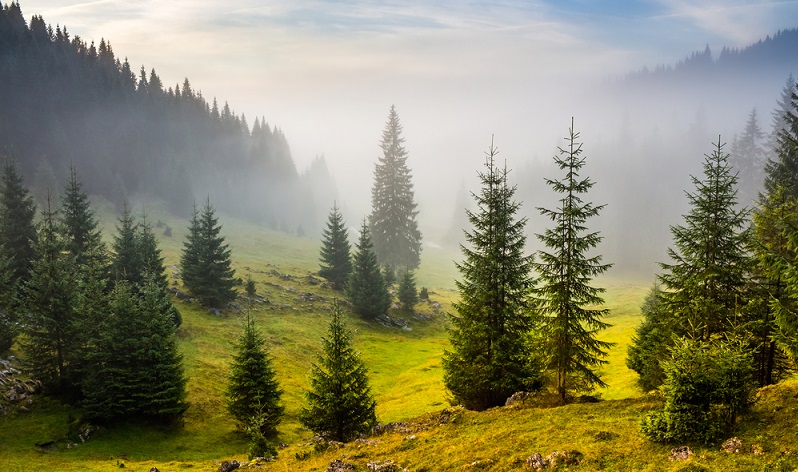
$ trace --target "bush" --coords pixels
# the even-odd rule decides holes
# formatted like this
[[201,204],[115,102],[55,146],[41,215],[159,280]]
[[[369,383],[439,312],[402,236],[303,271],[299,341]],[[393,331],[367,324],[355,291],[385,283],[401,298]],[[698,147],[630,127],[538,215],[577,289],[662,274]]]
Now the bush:
[[735,426],[738,414],[747,411],[752,403],[755,390],[751,368],[752,363],[751,354],[737,343],[719,340],[709,343],[704,343],[694,340],[680,339],[671,350],[671,358],[663,362],[665,379],[662,389],[665,395],[665,404],[663,410],[647,416],[642,422],[641,431],[652,440],[660,442],[695,442],[708,443],[716,440]]

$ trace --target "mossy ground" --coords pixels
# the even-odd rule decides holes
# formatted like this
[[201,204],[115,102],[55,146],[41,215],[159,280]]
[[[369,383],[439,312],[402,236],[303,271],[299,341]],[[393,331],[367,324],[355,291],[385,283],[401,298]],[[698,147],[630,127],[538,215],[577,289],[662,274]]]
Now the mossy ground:
[[[245,459],[246,442],[226,413],[223,398],[233,344],[240,334],[242,310],[250,310],[269,344],[287,412],[280,427],[278,441],[289,444],[266,470],[325,470],[331,460],[343,458],[365,471],[367,461],[391,460],[410,470],[457,470],[467,468],[497,471],[523,469],[526,458],[537,451],[545,456],[555,451],[580,451],[585,458],[579,470],[688,470],[760,470],[770,462],[778,470],[790,470],[792,455],[781,455],[792,448],[798,454],[796,431],[798,384],[793,381],[763,390],[760,401],[737,432],[745,444],[758,443],[766,454],[727,455],[716,448],[696,448],[696,455],[688,464],[668,462],[668,447],[646,441],[638,432],[639,420],[659,402],[637,390],[634,373],[625,368],[626,347],[639,320],[639,307],[651,282],[603,279],[612,327],[601,334],[604,340],[615,342],[601,375],[609,387],[597,392],[605,401],[589,404],[494,409],[484,412],[461,412],[453,422],[439,425],[430,419],[449,405],[442,381],[441,356],[448,343],[446,314],[457,295],[453,288],[457,274],[453,263],[459,253],[425,247],[416,283],[430,289],[433,303],[419,303],[415,315],[394,311],[391,316],[406,320],[411,330],[384,326],[349,315],[348,324],[355,332],[355,343],[368,367],[380,422],[416,421],[433,425],[411,434],[391,433],[373,438],[376,443],[351,443],[342,448],[318,452],[307,442],[311,435],[297,423],[309,367],[319,349],[319,338],[325,333],[330,303],[342,295],[315,283],[310,277],[317,271],[319,241],[295,237],[221,216],[222,229],[233,252],[233,264],[240,278],[252,277],[266,303],[243,304],[241,311],[227,310],[220,318],[193,304],[175,300],[184,320],[179,336],[187,374],[190,406],[180,426],[129,424],[99,430],[85,443],[69,448],[67,421],[80,412],[39,395],[30,411],[0,418],[0,462],[3,470],[109,471],[124,465],[126,470],[216,470],[221,459]],[[187,223],[155,208],[147,208],[150,222],[162,221],[173,229],[171,238],[156,230],[168,266],[177,265]],[[110,209],[99,206],[107,241],[114,234],[114,216]],[[48,450],[35,445],[55,441]]]

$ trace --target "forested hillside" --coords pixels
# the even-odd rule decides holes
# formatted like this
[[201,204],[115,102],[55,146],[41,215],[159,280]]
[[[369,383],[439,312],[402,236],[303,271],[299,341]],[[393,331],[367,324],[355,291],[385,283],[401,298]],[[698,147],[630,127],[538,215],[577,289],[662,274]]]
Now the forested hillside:
[[137,67],[114,53],[110,42],[103,39],[98,44],[70,34],[66,26],[49,26],[41,16],[33,16],[28,24],[18,2],[0,7],[0,153],[12,155],[38,195],[43,195],[48,187],[56,194],[66,180],[70,164],[82,175],[90,193],[104,196],[120,206],[126,200],[139,195],[163,199],[172,210],[187,217],[194,201],[203,201],[209,194],[221,210],[249,217],[285,231],[313,231],[334,197],[330,176],[321,157],[304,176],[300,175],[294,163],[285,134],[262,117],[249,124],[245,116],[236,114],[229,104],[205,97],[187,78],[177,85],[165,84],[153,68]]

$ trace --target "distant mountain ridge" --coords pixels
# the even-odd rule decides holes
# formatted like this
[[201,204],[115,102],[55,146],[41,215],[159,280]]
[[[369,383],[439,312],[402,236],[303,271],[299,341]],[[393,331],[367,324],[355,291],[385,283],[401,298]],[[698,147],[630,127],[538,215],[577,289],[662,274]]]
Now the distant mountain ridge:
[[0,155],[14,157],[30,186],[59,194],[70,164],[75,166],[87,189],[120,205],[127,199],[139,196],[161,198],[176,214],[190,214],[193,203],[210,196],[212,203],[223,211],[243,215],[287,232],[317,231],[335,195],[332,180],[323,161],[314,163],[311,179],[298,173],[286,137],[278,127],[256,118],[251,128],[244,116],[235,114],[227,103],[220,106],[215,98],[210,102],[187,80],[167,88],[153,68],[148,73],[143,66],[137,75],[127,60],[121,61],[104,38],[97,46],[69,33],[66,27],[47,25],[41,16],[33,16],[27,24],[19,3],[0,5]]
[[645,67],[639,71],[628,74],[625,81],[646,81],[686,77],[692,77],[722,74],[732,72],[745,73],[780,72],[784,75],[794,72],[798,66],[798,28],[779,31],[773,35],[741,49],[724,47],[715,60],[708,45],[703,51],[694,52],[683,60],[674,65],[658,65],[652,71]]

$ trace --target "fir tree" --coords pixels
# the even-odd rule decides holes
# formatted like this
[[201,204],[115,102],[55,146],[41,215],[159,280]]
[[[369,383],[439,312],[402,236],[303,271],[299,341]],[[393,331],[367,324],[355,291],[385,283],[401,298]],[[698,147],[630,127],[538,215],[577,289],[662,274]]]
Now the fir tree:
[[669,324],[671,320],[663,306],[660,287],[656,282],[647,295],[641,307],[641,313],[643,317],[643,323],[635,329],[635,334],[628,348],[626,366],[638,374],[638,385],[646,392],[658,388],[663,382],[666,376],[660,362],[667,357],[668,351],[672,344],[672,328]]
[[61,222],[69,245],[69,249],[79,267],[89,264],[88,257],[99,258],[101,263],[105,263],[106,258],[105,251],[105,245],[102,241],[102,235],[98,226],[98,222],[82,184],[78,181],[74,165],[70,170],[70,176],[61,199],[61,208],[60,212]]
[[412,271],[406,269],[401,279],[397,292],[397,297],[403,310],[408,311],[412,311],[416,303],[418,303],[418,295],[416,287],[414,275]]
[[352,265],[350,253],[351,246],[348,240],[346,225],[336,203],[329,215],[327,225],[322,234],[321,265],[319,275],[330,282],[334,290],[342,290],[346,287],[346,283],[352,269]]
[[330,440],[348,442],[362,433],[367,433],[376,422],[375,409],[376,405],[368,383],[367,370],[358,353],[352,346],[352,334],[344,324],[340,307],[336,301],[333,306],[327,337],[322,338],[322,353],[311,367],[310,380],[310,390],[306,392],[307,405],[302,408],[299,417],[301,423],[314,432]]
[[364,220],[362,225],[359,240],[356,246],[357,250],[354,256],[353,267],[347,283],[347,295],[356,312],[367,319],[374,319],[386,313],[390,307],[391,299],[379,267],[376,256],[373,250],[369,229]]
[[257,423],[257,433],[268,438],[276,435],[279,422],[285,408],[279,404],[282,392],[279,387],[268,349],[263,338],[256,328],[253,318],[247,312],[243,332],[239,339],[231,368],[226,395],[228,412],[232,415],[241,429],[245,430],[253,424]]
[[76,284],[77,278],[75,260],[68,251],[68,243],[63,236],[63,231],[59,226],[54,213],[49,209],[49,201],[39,227],[36,246],[36,254],[30,276],[22,290],[24,310],[22,348],[25,355],[27,367],[31,375],[57,393],[68,394],[74,382],[73,372],[80,345],[76,308]]
[[773,130],[769,137],[770,146],[776,157],[766,162],[764,184],[765,194],[772,194],[777,187],[781,187],[786,194],[798,198],[798,86],[791,75],[786,84],[777,108],[773,113]]
[[600,212],[604,205],[596,206],[581,199],[595,184],[589,177],[581,179],[579,174],[587,160],[582,155],[582,143],[578,142],[579,134],[574,129],[572,120],[565,148],[559,147],[559,155],[554,157],[555,164],[566,174],[561,180],[546,179],[547,184],[560,196],[560,206],[554,210],[538,208],[542,215],[551,219],[555,226],[537,236],[547,249],[538,252],[539,262],[533,264],[540,276],[540,283],[533,291],[537,298],[537,307],[542,315],[540,332],[550,356],[548,367],[555,373],[557,392],[562,402],[566,401],[570,391],[588,391],[595,386],[606,386],[594,370],[605,363],[606,350],[613,344],[597,340],[598,332],[610,326],[601,319],[608,314],[608,309],[590,308],[603,305],[603,289],[590,286],[590,281],[610,268],[611,264],[603,264],[600,254],[590,257],[586,254],[603,240],[597,232],[587,232],[586,221]]
[[144,271],[143,262],[139,249],[138,238],[138,233],[139,229],[130,209],[126,203],[117,224],[117,233],[113,238],[112,248],[113,254],[111,262],[111,272],[115,281],[127,281],[133,287],[141,284],[144,280],[143,275]]
[[460,295],[460,301],[453,305],[458,314],[451,317],[452,325],[450,332],[451,350],[446,350],[443,357],[444,383],[455,401],[469,409],[480,410],[503,404],[512,393],[533,389],[538,372],[529,364],[525,341],[532,324],[528,303],[528,292],[533,283],[530,274],[531,257],[523,254],[526,240],[524,233],[526,218],[516,219],[520,204],[513,200],[516,188],[508,186],[507,169],[501,170],[494,163],[497,152],[492,143],[486,155],[486,171],[479,173],[482,184],[481,192],[474,195],[478,210],[474,212],[466,210],[473,230],[464,234],[470,247],[461,246],[465,260],[456,265],[463,279],[456,282]]
[[7,351],[13,344],[16,334],[16,328],[11,316],[12,301],[15,294],[15,285],[12,279],[12,273],[11,269],[12,263],[12,258],[6,252],[4,246],[0,245],[0,353]]
[[789,314],[798,311],[798,300],[794,299],[788,285],[791,276],[790,268],[798,262],[798,248],[791,243],[798,220],[798,200],[793,196],[787,194],[780,185],[761,195],[753,214],[753,242],[751,252],[754,258],[751,276],[748,301],[746,312],[752,314],[747,324],[754,344],[753,348],[758,382],[762,386],[774,383],[791,369],[777,341],[780,332],[778,320],[788,320]]
[[672,323],[678,335],[685,335],[709,341],[713,334],[727,331],[740,306],[745,304],[744,289],[746,285],[746,277],[750,270],[750,259],[747,253],[749,232],[746,228],[746,217],[749,211],[736,209],[737,200],[735,187],[737,180],[728,163],[728,154],[723,152],[723,145],[719,138],[712,153],[704,156],[704,180],[691,177],[696,189],[694,193],[687,193],[690,208],[683,225],[671,227],[675,248],[669,248],[668,253],[673,262],[659,264],[665,272],[659,278],[665,288],[663,295],[665,307],[676,320]]
[[231,252],[220,233],[221,229],[209,198],[201,212],[195,211],[189,226],[189,232],[181,256],[182,275],[185,286],[204,306],[216,308],[222,307],[236,298],[236,293],[233,287],[240,284],[240,280],[234,277],[234,271],[231,267]]
[[88,418],[102,422],[128,418],[143,418],[169,422],[179,417],[187,409],[185,385],[186,381],[183,371],[182,358],[178,351],[173,322],[168,312],[160,288],[153,278],[149,277],[142,286],[140,295],[136,295],[126,281],[118,281],[110,297],[110,312],[96,343],[96,348],[88,359],[91,369],[84,384],[84,396],[83,407]]
[[389,264],[394,267],[417,268],[420,262],[421,236],[416,219],[417,213],[410,171],[406,165],[407,153],[403,145],[404,139],[401,135],[402,129],[396,109],[392,105],[381,141],[383,155],[375,166],[372,194],[372,212],[368,219],[373,238],[374,249],[381,264]]
[[34,246],[37,238],[37,233],[34,221],[36,207],[33,199],[24,185],[22,176],[18,174],[15,162],[11,160],[6,160],[0,185],[0,245],[5,246],[7,253],[11,257],[12,261],[10,269],[13,275],[12,279],[21,283],[27,280],[30,276],[30,271],[35,254]]
[[753,109],[749,115],[743,133],[733,141],[729,159],[730,163],[737,173],[739,179],[738,186],[739,198],[746,206],[755,201],[761,190],[763,179],[763,173],[766,163],[766,151],[763,145],[765,134],[759,127],[756,109]]

